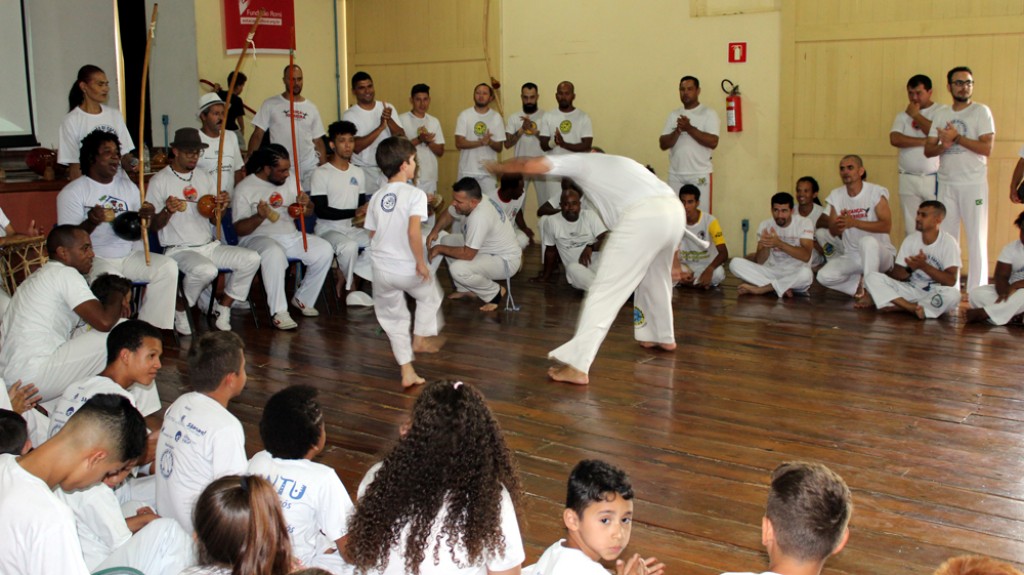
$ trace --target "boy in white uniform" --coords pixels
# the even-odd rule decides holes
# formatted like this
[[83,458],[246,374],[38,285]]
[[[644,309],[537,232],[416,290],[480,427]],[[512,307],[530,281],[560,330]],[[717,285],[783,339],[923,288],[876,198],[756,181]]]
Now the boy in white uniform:
[[613,562],[619,574],[635,574],[660,575],[666,567],[653,557],[645,559],[636,553],[626,562],[618,558],[621,553],[629,544],[633,518],[633,503],[634,493],[628,476],[619,468],[600,460],[582,460],[574,467],[569,477],[563,519],[568,536],[547,548],[531,572],[536,575],[608,575],[600,561]]
[[[762,519],[761,534],[769,559],[768,570],[761,575],[819,575],[829,557],[838,553],[844,548],[849,536],[848,524],[853,510],[850,491],[843,479],[824,465],[804,462],[787,462],[777,467],[772,473],[766,513]],[[751,573],[728,573],[727,575],[754,575]]]
[[866,175],[861,158],[855,155],[847,155],[840,161],[840,175],[845,186],[831,191],[828,201],[830,207],[829,220],[829,232],[842,238],[843,254],[831,259],[818,271],[817,281],[824,286],[855,297],[863,296],[863,277],[871,272],[887,272],[892,266],[896,251],[889,237],[891,226],[891,213],[888,201],[889,192],[886,188],[864,181]]
[[403,127],[405,135],[416,148],[418,172],[416,176],[415,185],[429,196],[433,196],[437,191],[438,169],[438,158],[443,157],[445,140],[441,125],[437,118],[427,113],[431,102],[428,84],[417,84],[412,87],[410,101],[413,109],[399,116],[399,124]]
[[[328,241],[333,248],[340,272],[345,279],[345,289],[351,291],[355,286],[355,270],[360,251],[369,247],[370,239],[365,229],[354,225],[354,219],[358,216],[365,216],[368,194],[373,191],[367,188],[367,178],[363,169],[351,163],[355,142],[357,128],[353,123],[346,121],[332,123],[328,129],[331,147],[334,153],[329,161],[321,166],[314,172],[310,196],[317,218],[316,235]],[[359,292],[362,297],[356,297],[353,291],[345,301],[351,305],[370,298],[365,293]]]
[[814,227],[810,220],[793,213],[793,196],[780,191],[771,198],[772,217],[761,222],[757,230],[758,246],[754,262],[743,258],[734,258],[730,263],[730,271],[744,283],[739,286],[738,294],[762,294],[774,291],[778,297],[791,297],[794,292],[805,293],[814,281],[809,262],[814,249]]
[[689,234],[683,237],[678,247],[678,258],[682,268],[683,275],[677,285],[707,289],[715,288],[726,278],[724,265],[728,260],[729,256],[723,233],[717,218],[699,208],[701,192],[697,185],[687,184],[681,187],[679,197],[686,214],[686,228],[698,238],[710,242],[709,247],[700,246]]
[[295,329],[297,325],[288,313],[288,301],[285,295],[285,276],[289,257],[301,259],[306,268],[306,272],[290,303],[306,317],[317,317],[319,313],[314,306],[331,265],[333,250],[327,241],[313,234],[307,234],[308,250],[304,249],[302,234],[296,229],[295,219],[290,212],[293,203],[297,203],[301,216],[313,215],[313,205],[306,193],[297,194],[294,178],[289,176],[289,155],[284,148],[275,143],[254,152],[249,164],[253,171],[236,188],[232,203],[232,215],[240,246],[259,252],[261,259],[261,275],[275,327],[282,330]]
[[37,575],[41,574],[86,575],[90,572],[84,561],[72,511],[52,492],[58,486],[67,491],[84,489],[119,471],[145,450],[145,425],[143,417],[125,397],[113,395],[97,395],[85,404],[57,435],[39,447],[22,456],[8,454],[0,455],[0,571],[6,575]]
[[[387,138],[377,149],[377,163],[390,182],[374,194],[370,201],[365,226],[371,237],[374,278],[373,298],[376,316],[391,343],[393,353],[401,369],[403,387],[425,383],[412,366],[413,352],[432,353],[439,351],[444,342],[438,338],[441,293],[424,257],[424,247],[420,226],[427,218],[426,193],[406,183],[415,175],[416,150],[408,140],[400,138]],[[416,300],[416,315],[410,339],[410,316],[405,294]]]
[[222,476],[244,473],[247,466],[244,432],[238,419],[227,410],[227,403],[241,393],[246,384],[244,345],[240,337],[232,332],[207,332],[191,345],[188,353],[189,383],[194,391],[181,395],[166,411],[157,445],[156,467],[158,471],[156,487],[157,512],[162,516],[175,519],[188,534],[193,532],[192,513],[195,501],[210,482]]
[[[196,168],[207,173],[213,181],[217,182],[217,161],[220,144],[220,132],[225,116],[225,104],[214,91],[200,97],[198,115],[201,122],[199,133],[203,143],[208,144],[201,151]],[[238,137],[232,134],[225,134],[223,153],[221,164],[221,191],[225,191],[230,195],[233,191],[236,183],[245,176],[244,161],[239,145]]]
[[324,417],[315,389],[309,386],[291,386],[274,394],[265,405],[259,426],[260,435],[266,449],[253,456],[248,465],[248,473],[262,476],[272,483],[281,500],[291,542],[293,557],[307,568],[322,568],[335,575],[352,574],[352,566],[346,563],[341,554],[347,538],[347,521],[355,507],[334,468],[312,461],[323,450],[326,440]]
[[589,369],[618,311],[634,291],[634,336],[642,347],[675,350],[674,320],[671,307],[672,283],[683,276],[675,255],[685,229],[686,217],[681,204],[671,189],[643,166],[628,158],[591,153],[533,158],[517,158],[490,167],[497,173],[547,174],[572,178],[586,191],[588,200],[612,233],[602,248],[602,263],[584,301],[575,335],[570,341],[549,353],[549,357],[563,364],[549,369],[548,374],[554,380],[583,385],[589,383]]
[[939,228],[945,213],[945,208],[939,201],[929,200],[921,203],[916,216],[915,224],[916,232],[905,239],[896,257],[895,266],[886,274],[875,272],[869,273],[865,278],[866,295],[855,306],[864,308],[873,305],[884,311],[897,308],[915,315],[920,319],[936,318],[957,308],[960,302],[959,280],[960,250],[955,238]]
[[148,282],[137,317],[161,329],[171,330],[173,326],[178,275],[178,267],[174,260],[160,254],[150,254],[150,263],[147,264],[141,241],[132,241],[119,237],[114,230],[114,221],[108,221],[108,215],[118,215],[128,212],[135,212],[144,217],[151,217],[156,211],[151,203],[141,204],[140,192],[133,182],[124,177],[117,177],[120,166],[120,145],[115,135],[97,130],[82,140],[80,163],[83,175],[63,188],[57,198],[58,224],[80,225],[90,235],[96,258],[90,274],[92,279],[106,272],[121,275],[135,281],[139,280]]
[[531,281],[545,282],[550,280],[555,268],[555,258],[560,256],[567,280],[573,287],[585,291],[589,289],[595,277],[600,253],[599,249],[607,234],[607,230],[596,213],[591,210],[581,209],[581,193],[576,188],[568,187],[562,191],[559,214],[545,217],[542,223],[542,236],[547,248],[556,248],[555,250],[547,249],[544,254],[544,266],[541,273]]
[[471,177],[477,180],[484,196],[492,199],[496,197],[497,184],[495,178],[485,170],[484,163],[496,161],[502,149],[505,138],[504,123],[499,113],[489,108],[494,96],[491,86],[481,83],[474,88],[474,106],[463,110],[457,118],[455,130],[455,143],[460,152],[458,171],[458,178]]
[[498,205],[508,220],[514,223],[514,230],[520,249],[524,249],[534,241],[534,233],[526,224],[522,210],[525,202],[525,181],[520,175],[510,175],[501,178],[499,188],[496,195]]
[[545,113],[540,123],[540,145],[543,150],[552,154],[585,153],[591,151],[593,139],[593,132],[591,118],[584,112],[574,107],[575,94],[573,83],[564,80],[556,88],[556,100],[558,104],[558,109]]
[[966,311],[966,322],[987,321],[995,325],[1006,325],[1016,316],[1024,312],[1024,283],[1024,211],[1015,218],[1014,223],[1020,230],[1018,239],[1006,245],[999,255],[992,284],[975,288],[969,291],[970,309]]
[[371,193],[385,184],[387,180],[382,174],[376,162],[376,149],[380,142],[389,137],[404,134],[404,130],[398,119],[399,115],[392,104],[375,100],[375,89],[371,76],[362,70],[352,75],[351,82],[352,91],[356,99],[356,103],[343,113],[342,120],[356,124],[357,134],[352,163],[363,169],[367,177],[366,189]]

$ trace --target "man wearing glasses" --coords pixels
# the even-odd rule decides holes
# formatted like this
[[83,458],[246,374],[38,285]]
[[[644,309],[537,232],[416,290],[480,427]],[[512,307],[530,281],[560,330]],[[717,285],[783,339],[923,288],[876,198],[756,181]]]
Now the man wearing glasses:
[[973,75],[969,67],[961,66],[950,70],[947,75],[948,89],[954,99],[952,105],[936,112],[925,147],[925,156],[930,157],[941,156],[938,178],[938,200],[946,206],[947,214],[940,228],[958,238],[962,218],[969,251],[968,290],[988,283],[987,243],[988,229],[988,199],[987,160],[993,149],[995,132],[992,114],[987,106],[972,101]]

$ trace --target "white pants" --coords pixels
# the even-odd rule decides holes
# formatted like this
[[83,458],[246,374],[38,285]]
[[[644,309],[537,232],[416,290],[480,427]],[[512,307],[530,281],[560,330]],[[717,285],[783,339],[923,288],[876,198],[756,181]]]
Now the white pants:
[[329,230],[325,228],[318,229],[316,234],[332,245],[340,271],[346,279],[346,290],[352,290],[357,259],[359,258],[360,248],[367,249],[371,239],[365,229],[356,227],[344,230]]
[[377,165],[373,166],[360,166],[365,173],[366,179],[365,189],[367,193],[372,195],[373,193],[382,187],[388,182],[388,178],[385,177]]
[[373,292],[374,310],[378,321],[390,340],[393,353],[399,366],[413,362],[414,357],[411,344],[410,329],[411,316],[404,294],[412,296],[416,301],[415,322],[412,328],[412,333],[417,336],[426,337],[437,335],[439,330],[438,316],[442,298],[440,287],[436,282],[433,275],[425,282],[418,276],[403,276],[375,269],[373,279],[374,287]]
[[589,370],[598,350],[620,309],[634,290],[634,337],[640,342],[675,343],[673,319],[671,267],[685,228],[685,216],[682,205],[675,196],[663,196],[636,203],[623,213],[617,225],[610,233],[601,251],[601,264],[584,301],[575,334],[571,340],[549,353],[549,357],[585,373]]
[[927,318],[936,318],[957,308],[960,302],[960,292],[958,287],[935,285],[928,291],[915,287],[908,282],[898,281],[880,272],[870,272],[865,277],[865,287],[879,309],[886,307],[897,298],[901,298],[910,303],[920,304]]
[[969,256],[967,290],[988,284],[988,256],[987,252],[988,230],[988,182],[984,177],[981,181],[967,184],[958,184],[938,182],[938,198],[946,208],[946,216],[939,228],[951,234],[956,238],[960,239],[960,223],[962,218]]
[[994,285],[985,285],[969,290],[969,302],[971,308],[983,308],[989,317],[988,321],[995,325],[1005,325],[1015,316],[1024,312],[1024,290],[1017,290],[1003,302],[997,303],[998,295]]
[[899,199],[902,207],[905,237],[915,232],[916,213],[922,202],[937,199],[937,183],[935,174],[923,175],[899,173]]
[[290,235],[266,236],[245,236],[240,239],[240,246],[259,252],[261,260],[261,274],[267,295],[271,316],[287,310],[288,304],[285,293],[285,275],[288,265],[288,258],[299,258],[307,268],[302,281],[295,291],[295,298],[308,307],[314,307],[330,267],[333,254],[330,244],[314,234],[308,234],[308,251],[304,251],[301,233],[297,233]]
[[669,172],[668,183],[673,190],[677,198],[681,187],[686,184],[691,184],[695,186],[700,190],[699,209],[703,212],[708,213],[712,213],[712,196],[713,190],[711,173],[701,174],[680,174]]
[[132,567],[148,575],[176,575],[185,569],[195,564],[196,560],[192,537],[172,518],[160,518],[151,522],[132,536],[126,543],[116,549],[101,563],[91,570],[94,572],[115,567]]
[[3,379],[9,387],[20,380],[25,384],[33,383],[38,388],[41,403],[58,399],[67,387],[73,383],[98,374],[105,368],[107,355],[106,346],[107,332],[90,329],[82,331],[48,354],[42,353],[22,370],[14,369],[8,365],[4,370]]
[[147,267],[143,251],[135,251],[123,258],[108,259],[95,257],[90,275],[90,282],[104,273],[121,276],[133,281],[148,281],[138,314],[138,319],[146,321],[159,329],[170,330],[173,326],[178,276],[178,265],[172,258],[159,254],[151,253],[151,264]]
[[561,179],[556,177],[535,176],[526,178],[524,183],[527,188],[532,182],[536,195],[538,208],[542,206],[554,197],[557,205],[561,194]]
[[823,255],[816,250],[812,255],[811,266],[818,266],[822,265],[834,257],[842,255],[845,250],[841,239],[831,234],[828,228],[817,228],[815,231],[815,241],[822,249]]
[[[711,259],[697,262],[679,261],[684,270],[689,269],[693,274],[693,279],[690,283],[694,285],[710,264]],[[716,287],[724,281],[726,276],[724,266],[717,266],[712,273],[712,286]]]
[[529,243],[529,237],[520,229],[517,226],[514,231],[520,250],[525,250]]
[[593,252],[591,255],[591,261],[589,266],[585,266],[577,262],[573,262],[565,265],[566,269],[565,271],[567,280],[571,286],[584,291],[588,291],[593,283],[600,263],[600,252]]
[[[449,273],[455,285],[456,290],[460,292],[472,292],[485,302],[489,302],[500,293],[500,286],[493,280],[504,280],[516,274],[521,266],[521,254],[505,258],[498,256],[478,252],[473,260],[460,260],[447,257]],[[464,245],[464,237],[460,234],[450,234],[438,242],[444,245],[453,246],[459,246]]]
[[220,269],[231,269],[231,273],[225,284],[225,294],[237,301],[247,301],[252,281],[260,266],[261,259],[259,254],[252,250],[235,246],[224,245],[215,240],[202,246],[194,247],[175,247],[167,249],[165,254],[177,262],[179,270],[185,275],[183,285],[184,294],[189,307],[195,305],[200,293],[216,279]]
[[758,287],[762,287],[770,284],[778,297],[784,297],[785,293],[790,290],[800,293],[806,292],[813,282],[813,274],[809,266],[778,267],[756,263],[738,256],[730,261],[729,267],[732,274],[744,282]]
[[817,278],[818,282],[824,286],[851,295],[855,295],[862,277],[871,272],[885,272],[892,268],[895,255],[891,250],[882,248],[877,239],[871,236],[865,236],[860,239],[858,251],[847,253],[831,259],[818,271]]

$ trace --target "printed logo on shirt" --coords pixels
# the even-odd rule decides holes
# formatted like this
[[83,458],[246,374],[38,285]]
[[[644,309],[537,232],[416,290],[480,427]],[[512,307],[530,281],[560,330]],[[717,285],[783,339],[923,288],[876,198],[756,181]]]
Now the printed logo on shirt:
[[186,201],[195,202],[198,198],[198,193],[196,189],[191,185],[187,185],[182,191],[184,197]]
[[293,479],[283,477],[279,475],[274,480],[274,484],[277,489],[279,496],[288,498],[292,500],[301,500],[307,490],[307,484],[299,484]]
[[385,212],[389,213],[393,212],[397,204],[397,197],[395,193],[390,192],[381,197],[381,207]]
[[283,206],[283,198],[281,194],[275,191],[271,195],[268,201],[269,205],[275,208],[279,208]]
[[104,125],[99,125],[93,128],[93,131],[100,131],[111,134],[117,135],[118,133],[115,127],[109,125],[103,124]]
[[983,205],[983,199],[977,199],[975,200],[976,206],[980,206]]
[[931,298],[930,303],[933,308],[939,309],[943,307],[943,299],[941,295],[937,293]]
[[487,131],[487,124],[481,121],[475,123],[473,130],[474,134],[482,137]]
[[[300,121],[304,120],[308,117],[308,113],[302,110],[296,109],[294,115],[295,120]],[[282,112],[286,118],[291,118],[287,109]]]
[[126,201],[116,197],[104,195],[99,198],[98,204],[99,203],[105,208],[111,209],[116,213],[120,213],[128,211],[128,205]]
[[161,455],[159,468],[162,476],[166,479],[170,477],[173,471],[174,461],[173,451],[169,450],[165,450],[165,452]]
[[570,120],[567,119],[562,121],[559,125],[559,131],[563,134],[569,133],[572,129],[573,125]]
[[357,177],[353,176],[350,179],[350,185],[357,186],[359,185],[359,182]]
[[643,328],[646,324],[646,317],[643,311],[640,307],[634,306],[633,318],[634,320],[634,328]]

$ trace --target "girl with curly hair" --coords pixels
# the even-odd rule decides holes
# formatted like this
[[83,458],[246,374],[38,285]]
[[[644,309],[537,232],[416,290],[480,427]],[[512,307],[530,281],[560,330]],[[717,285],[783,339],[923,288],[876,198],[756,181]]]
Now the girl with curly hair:
[[381,463],[370,469],[360,486],[355,515],[349,521],[347,556],[360,572],[386,575],[410,573],[418,575],[448,574],[473,575],[519,574],[525,554],[515,511],[522,499],[519,475],[498,424],[478,390],[463,382],[440,381],[428,384],[415,403],[407,430]]

